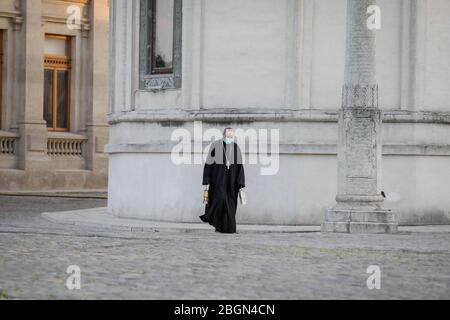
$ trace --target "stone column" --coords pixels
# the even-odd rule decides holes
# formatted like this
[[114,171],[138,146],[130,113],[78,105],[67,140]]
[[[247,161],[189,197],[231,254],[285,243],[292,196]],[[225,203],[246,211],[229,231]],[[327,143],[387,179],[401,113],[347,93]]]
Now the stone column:
[[44,37],[42,31],[42,10],[41,1],[21,1],[21,9],[24,15],[24,21],[19,35],[20,39],[19,48],[15,48],[17,51],[16,59],[18,59],[18,73],[17,77],[18,81],[16,90],[18,105],[18,117],[17,124],[20,136],[18,143],[19,168],[24,170],[31,169],[41,169],[46,168],[47,130],[46,123],[43,118],[43,43]]
[[86,149],[87,169],[96,171],[99,176],[103,176],[107,171],[107,157],[104,153],[104,146],[107,142],[108,138],[108,128],[106,116],[108,109],[108,50],[109,46],[108,42],[109,30],[109,11],[108,0],[96,0],[90,2],[90,17],[89,46],[88,61],[90,61],[88,79],[88,88],[90,106],[86,113],[85,131],[89,141],[86,145]]
[[366,23],[368,17],[367,8],[371,5],[375,4],[375,0],[347,0],[347,33],[345,75],[345,81],[342,94],[342,106],[339,117],[338,152],[338,193],[336,197],[336,205],[327,211],[325,221],[322,226],[323,232],[370,233],[384,233],[397,231],[397,224],[393,213],[383,207],[383,199],[380,188],[381,176],[381,111],[378,107],[378,85],[376,81],[375,44],[375,30],[369,30]]

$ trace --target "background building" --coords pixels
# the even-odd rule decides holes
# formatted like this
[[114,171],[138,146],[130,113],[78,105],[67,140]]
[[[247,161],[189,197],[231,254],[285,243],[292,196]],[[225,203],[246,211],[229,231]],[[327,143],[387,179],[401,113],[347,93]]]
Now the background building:
[[107,111],[108,22],[109,10],[107,0],[76,0],[70,1],[48,0],[1,0],[0,5],[0,143],[0,190],[13,191],[59,189],[104,189],[107,183],[107,158],[103,151],[108,138]]
[[[188,128],[192,133],[194,120],[203,121],[203,130],[231,125],[237,128],[276,128],[280,130],[280,169],[277,175],[263,176],[259,174],[260,165],[246,165],[248,206],[238,208],[238,221],[254,223],[321,224],[325,211],[334,204],[336,195],[337,163],[336,154],[338,109],[341,105],[342,86],[344,81],[346,9],[346,0],[183,0],[162,1],[152,0],[113,0],[111,4],[111,82],[109,118],[110,140],[106,149],[110,155],[108,210],[119,216],[178,221],[197,221],[203,209],[201,201],[201,179],[202,165],[176,165],[171,161],[170,153],[175,143],[170,139],[175,128]],[[382,28],[377,33],[377,81],[379,85],[379,107],[383,110],[382,139],[382,189],[388,195],[385,206],[397,213],[399,224],[450,223],[450,58],[450,2],[446,0],[380,0]]]

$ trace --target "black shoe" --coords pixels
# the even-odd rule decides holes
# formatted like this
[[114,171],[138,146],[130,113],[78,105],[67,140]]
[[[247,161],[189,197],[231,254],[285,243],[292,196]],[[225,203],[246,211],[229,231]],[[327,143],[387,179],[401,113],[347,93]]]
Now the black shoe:
[[208,221],[204,215],[202,215],[198,217],[204,222],[207,223]]

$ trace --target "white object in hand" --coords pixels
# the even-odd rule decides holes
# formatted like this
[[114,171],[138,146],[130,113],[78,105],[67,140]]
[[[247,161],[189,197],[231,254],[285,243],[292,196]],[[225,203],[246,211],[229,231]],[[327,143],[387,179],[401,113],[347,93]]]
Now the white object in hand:
[[239,196],[240,202],[242,205],[246,205],[247,203],[246,196],[244,191],[241,187],[241,189],[239,189]]

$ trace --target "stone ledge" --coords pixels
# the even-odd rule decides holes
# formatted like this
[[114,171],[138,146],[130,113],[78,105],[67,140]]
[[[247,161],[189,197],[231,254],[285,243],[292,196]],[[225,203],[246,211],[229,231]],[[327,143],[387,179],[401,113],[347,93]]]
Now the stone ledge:
[[[426,155],[433,156],[437,155],[442,156],[450,156],[450,145],[442,144],[443,145],[433,144],[419,144],[415,145],[401,144],[386,144],[382,146],[382,155]],[[105,144],[104,152],[108,154],[121,153],[170,153],[178,143],[129,143],[111,144]],[[308,154],[331,155],[337,155],[337,144],[332,144],[313,143],[309,144],[279,144],[279,154]],[[202,153],[209,143],[204,143],[197,149],[194,144],[192,144],[191,153]],[[248,150],[244,150],[243,153],[248,154],[256,154],[257,152],[250,151],[254,149],[249,147]]]
[[71,132],[57,131],[49,131],[47,135],[47,138],[51,139],[55,139],[74,140],[88,140],[88,138],[86,136],[79,134]]
[[[178,109],[158,109],[123,111],[116,114],[107,114],[108,124],[116,124],[122,122],[185,122],[194,121],[217,122],[226,123],[231,121],[242,122],[264,121],[287,122],[338,122],[339,109],[299,109],[277,108],[258,108],[215,108],[194,110]],[[450,124],[450,112],[434,111],[387,110],[381,110],[383,122],[404,123],[429,123]]]
[[41,197],[50,197],[73,198],[79,198],[102,199],[107,199],[107,190],[102,189],[82,190],[55,190],[35,191],[31,190],[27,191],[0,191],[0,195],[7,196],[18,196]]
[[19,134],[12,132],[8,131],[0,130],[0,137],[4,137],[19,138],[20,136]]
[[[86,190],[99,189],[106,190],[107,184],[107,170],[102,170],[94,171],[86,169],[57,169],[53,170],[47,169],[29,169],[25,170],[15,169],[6,169],[0,168],[0,192],[18,192],[22,191],[45,192],[55,190],[65,190],[69,191],[78,190]],[[64,160],[56,162],[64,163]]]

